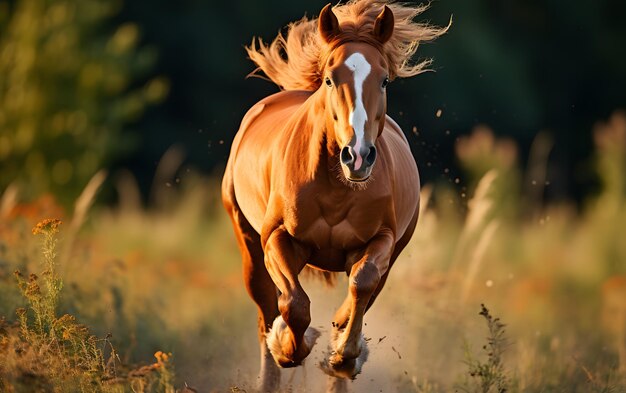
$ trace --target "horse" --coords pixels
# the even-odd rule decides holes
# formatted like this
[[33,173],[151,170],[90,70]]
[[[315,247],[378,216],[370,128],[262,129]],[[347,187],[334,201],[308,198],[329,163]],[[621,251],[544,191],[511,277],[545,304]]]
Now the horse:
[[381,0],[353,0],[333,8],[330,3],[322,9],[317,19],[303,19],[292,24],[270,44],[254,39],[247,49],[248,56],[258,67],[251,75],[264,75],[282,90],[259,101],[245,115],[233,141],[222,184],[223,204],[231,219],[242,257],[244,282],[248,293],[258,308],[258,333],[261,355],[259,392],[275,392],[280,386],[280,368],[298,367],[310,353],[320,333],[311,327],[310,300],[298,279],[304,270],[321,270],[329,281],[335,273],[344,272],[348,275],[348,294],[332,320],[331,351],[322,365],[336,390],[345,390],[347,380],[359,375],[368,353],[362,330],[364,316],[384,286],[392,266],[412,236],[418,219],[420,190],[418,169],[407,139],[399,126],[387,113],[387,85],[396,78],[413,76],[427,69],[430,60],[414,63],[410,62],[420,42],[434,40],[448,29],[414,22],[414,18],[428,7],[391,3]]

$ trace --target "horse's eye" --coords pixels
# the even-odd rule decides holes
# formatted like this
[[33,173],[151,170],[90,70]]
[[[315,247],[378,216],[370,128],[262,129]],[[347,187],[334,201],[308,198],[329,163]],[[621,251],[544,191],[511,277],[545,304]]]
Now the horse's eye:
[[385,89],[389,83],[389,78],[387,77],[383,80],[382,84],[382,88]]
[[327,77],[325,80],[325,82],[328,87],[332,87],[332,83],[331,79]]

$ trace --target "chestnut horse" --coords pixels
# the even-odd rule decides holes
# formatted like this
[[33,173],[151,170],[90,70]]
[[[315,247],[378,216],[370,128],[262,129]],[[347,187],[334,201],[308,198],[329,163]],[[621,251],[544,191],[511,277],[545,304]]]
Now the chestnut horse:
[[319,334],[310,324],[310,300],[298,280],[305,266],[327,272],[346,272],[349,276],[348,295],[333,318],[331,340],[332,352],[323,365],[333,379],[332,386],[345,386],[345,378],[354,378],[368,355],[362,333],[363,317],[383,287],[394,262],[412,236],[418,217],[420,182],[416,164],[402,130],[386,113],[386,85],[396,77],[408,77],[423,71],[428,62],[409,64],[419,42],[434,39],[447,30],[416,23],[411,20],[427,7],[392,4],[379,0],[354,0],[333,8],[327,4],[316,21],[304,19],[290,25],[286,37],[279,35],[269,47],[260,41],[247,48],[250,57],[268,77],[284,90],[260,101],[248,111],[233,142],[222,185],[223,204],[230,215],[243,259],[244,280],[249,294],[258,306],[261,355],[260,390],[268,393],[279,389],[280,368],[298,366],[309,354]]

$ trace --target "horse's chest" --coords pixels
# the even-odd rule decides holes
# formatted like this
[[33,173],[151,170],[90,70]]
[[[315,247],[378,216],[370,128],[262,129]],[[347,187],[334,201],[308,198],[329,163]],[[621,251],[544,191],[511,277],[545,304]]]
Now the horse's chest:
[[293,207],[297,211],[293,216],[296,220],[286,222],[288,231],[300,242],[311,246],[313,250],[350,250],[364,246],[380,229],[382,221],[382,215],[380,209],[369,209],[358,201],[346,200],[331,200],[327,198],[303,201]]

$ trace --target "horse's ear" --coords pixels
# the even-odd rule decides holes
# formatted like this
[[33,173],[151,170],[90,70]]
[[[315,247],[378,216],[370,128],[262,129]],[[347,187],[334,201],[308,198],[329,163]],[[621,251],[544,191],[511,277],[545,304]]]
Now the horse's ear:
[[331,7],[331,2],[324,7],[320,13],[318,20],[318,29],[323,40],[327,43],[331,42],[333,38],[340,34],[341,31],[338,20]]
[[388,41],[391,37],[393,33],[394,27],[394,17],[393,13],[389,7],[385,5],[383,9],[376,19],[374,26],[374,35],[379,42],[384,43]]

